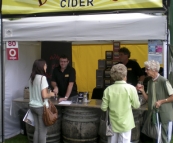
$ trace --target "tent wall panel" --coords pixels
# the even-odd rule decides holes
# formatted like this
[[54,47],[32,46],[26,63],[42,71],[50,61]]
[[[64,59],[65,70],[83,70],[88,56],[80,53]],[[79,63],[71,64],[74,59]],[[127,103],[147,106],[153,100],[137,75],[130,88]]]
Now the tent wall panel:
[[19,42],[19,59],[18,61],[8,60],[5,61],[5,103],[4,101],[5,107],[5,118],[4,116],[5,122],[5,138],[9,138],[18,134],[19,134],[20,130],[19,120],[19,116],[17,112],[18,111],[14,111],[13,113],[13,106],[12,109],[12,117],[10,114],[10,108],[12,104],[11,104],[13,99],[23,96],[25,86],[28,86],[28,82],[30,74],[32,69],[32,65],[35,59],[37,59],[41,57],[41,46],[39,42]]

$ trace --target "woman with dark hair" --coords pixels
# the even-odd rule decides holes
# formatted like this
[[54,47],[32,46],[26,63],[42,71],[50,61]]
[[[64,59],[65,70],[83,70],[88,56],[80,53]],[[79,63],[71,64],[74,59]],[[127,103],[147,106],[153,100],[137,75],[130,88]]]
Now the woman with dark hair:
[[31,111],[33,115],[35,127],[33,143],[46,143],[46,140],[47,128],[44,124],[42,116],[43,114],[43,105],[47,102],[46,100],[51,97],[55,95],[53,91],[52,93],[51,90],[48,94],[48,83],[45,75],[46,73],[47,66],[45,61],[41,59],[39,59],[35,61],[32,68],[32,72],[30,77],[29,84],[30,99],[29,106]]

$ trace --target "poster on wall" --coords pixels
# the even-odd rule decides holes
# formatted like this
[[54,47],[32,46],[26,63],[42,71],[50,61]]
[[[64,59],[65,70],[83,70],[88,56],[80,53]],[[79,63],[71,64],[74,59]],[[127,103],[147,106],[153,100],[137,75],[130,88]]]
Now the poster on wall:
[[10,60],[18,60],[19,59],[18,54],[19,56],[18,51],[18,42],[14,41],[7,41],[6,43],[7,55],[7,59]]
[[161,40],[148,40],[148,60],[153,60],[158,61],[161,65],[163,62],[163,53],[162,55],[163,51],[163,41]]

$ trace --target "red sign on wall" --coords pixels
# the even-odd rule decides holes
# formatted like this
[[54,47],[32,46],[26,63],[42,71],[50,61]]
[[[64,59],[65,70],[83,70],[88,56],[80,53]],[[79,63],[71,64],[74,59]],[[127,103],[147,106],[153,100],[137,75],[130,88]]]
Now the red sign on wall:
[[18,42],[14,41],[8,41],[7,43],[6,41],[7,55],[7,59],[10,60],[18,60]]

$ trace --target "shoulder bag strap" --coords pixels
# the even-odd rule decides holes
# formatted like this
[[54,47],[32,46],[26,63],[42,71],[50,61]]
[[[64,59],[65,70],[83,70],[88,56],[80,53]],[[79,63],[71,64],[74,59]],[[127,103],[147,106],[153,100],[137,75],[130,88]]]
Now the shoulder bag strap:
[[[40,88],[41,90],[41,85],[43,76],[41,78],[40,84]],[[41,95],[43,103],[44,103],[44,99],[43,99],[42,95]]]
[[106,121],[109,121],[107,122],[108,124],[109,125],[110,125],[110,121],[109,112],[109,108],[106,112]]

